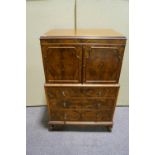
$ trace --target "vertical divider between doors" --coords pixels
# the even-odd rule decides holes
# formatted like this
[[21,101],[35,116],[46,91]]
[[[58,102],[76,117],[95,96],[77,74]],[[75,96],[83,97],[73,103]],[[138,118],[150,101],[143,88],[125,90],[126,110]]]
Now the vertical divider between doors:
[[82,44],[82,52],[81,56],[82,54],[81,63],[81,84],[83,84],[83,75],[84,69],[83,71],[84,67],[83,69],[84,57],[84,46]]

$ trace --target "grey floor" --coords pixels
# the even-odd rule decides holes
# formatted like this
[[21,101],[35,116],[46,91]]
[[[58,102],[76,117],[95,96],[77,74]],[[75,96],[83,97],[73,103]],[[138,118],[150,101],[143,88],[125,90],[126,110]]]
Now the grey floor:
[[61,131],[55,131],[49,132],[47,128],[47,111],[46,107],[28,107],[27,110],[27,139],[27,155],[128,155],[129,153],[129,124],[128,115],[129,117],[129,107],[117,107],[115,112],[114,119],[114,125],[111,133],[106,131],[103,127],[96,127],[92,128],[88,127],[77,127],[79,128],[71,127],[66,127]]

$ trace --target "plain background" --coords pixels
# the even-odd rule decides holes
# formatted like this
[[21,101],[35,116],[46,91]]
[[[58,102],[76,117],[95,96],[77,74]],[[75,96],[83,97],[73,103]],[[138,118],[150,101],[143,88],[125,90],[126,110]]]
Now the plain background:
[[[26,65],[27,71],[27,81],[26,85],[27,89],[26,95],[27,94],[26,98],[27,102],[26,101],[27,106],[31,106],[44,105],[46,104],[44,88],[43,86],[45,81],[42,62],[40,44],[39,37],[46,32],[51,29],[68,28],[74,28],[75,20],[74,7],[75,9],[75,0],[30,0],[26,2],[26,9],[27,18],[26,16],[27,24],[27,33],[26,31],[27,38],[26,42],[27,66]],[[77,22],[76,28],[110,28],[122,33],[128,38],[128,26],[129,20],[128,16],[129,10],[128,11],[129,4],[128,0],[77,0],[76,7],[77,14],[76,15]],[[121,87],[120,88],[119,95],[117,103],[119,105],[129,105],[129,86],[128,61],[129,60],[128,55],[129,54],[128,41],[127,42],[120,79],[120,83]]]
[[[25,0],[15,0],[13,1],[1,1],[0,10],[1,27],[0,30],[1,38],[0,36],[1,47],[0,68],[1,72],[0,81],[0,100],[1,98],[0,119],[1,124],[0,141],[3,144],[0,150],[0,154],[11,155],[9,154],[26,155],[26,84],[26,15],[26,4]],[[153,1],[130,0],[130,29],[129,33],[130,39],[130,65],[129,70],[130,88],[129,86],[130,102],[130,126],[129,124],[130,132],[130,155],[138,155],[155,154],[154,144],[155,132],[155,126],[154,122],[155,114],[154,110],[155,106],[154,90],[155,86],[155,75],[154,68],[155,64],[154,57],[155,59],[154,45],[155,23],[154,21],[155,9],[154,10],[155,2]]]

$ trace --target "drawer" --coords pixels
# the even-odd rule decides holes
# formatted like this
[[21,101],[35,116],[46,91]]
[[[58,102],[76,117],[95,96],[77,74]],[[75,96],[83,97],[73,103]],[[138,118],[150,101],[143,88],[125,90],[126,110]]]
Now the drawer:
[[55,109],[51,111],[50,120],[53,121],[112,121],[113,111],[111,110],[90,110],[92,111],[88,110],[59,110],[61,109],[57,110]]
[[49,100],[49,105],[51,109],[74,109],[72,110],[79,109],[83,109],[90,110],[94,109],[98,110],[105,109],[103,110],[108,109],[112,109],[114,108],[116,99],[112,98],[109,98],[105,99],[65,99],[53,100]]
[[55,109],[51,111],[50,120],[55,121],[68,121],[66,120],[72,121],[76,121],[80,120],[80,115],[79,111],[71,110],[67,110]]
[[97,97],[111,98],[115,98],[117,96],[119,88],[119,86],[115,86],[109,87],[110,86],[98,87],[95,86],[91,87],[82,87],[84,86],[71,87],[63,86],[59,87],[51,86],[46,86],[45,84],[45,87],[46,93],[49,99],[53,99],[66,98],[83,98],[81,97],[88,98],[92,97],[99,98]]
[[96,110],[94,111],[90,110],[92,111],[85,110],[84,112],[83,110],[82,116],[82,120],[85,121],[111,121],[112,120],[113,112],[112,110]]

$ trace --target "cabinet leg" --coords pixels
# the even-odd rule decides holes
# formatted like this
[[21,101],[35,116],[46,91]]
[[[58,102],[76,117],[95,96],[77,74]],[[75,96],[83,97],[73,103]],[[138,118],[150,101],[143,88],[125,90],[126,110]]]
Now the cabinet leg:
[[48,130],[51,131],[53,131],[55,127],[55,125],[51,124],[49,124]]
[[107,126],[107,131],[112,132],[112,126]]

